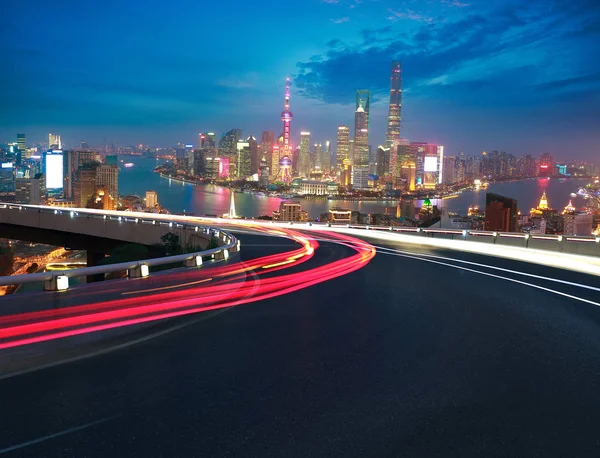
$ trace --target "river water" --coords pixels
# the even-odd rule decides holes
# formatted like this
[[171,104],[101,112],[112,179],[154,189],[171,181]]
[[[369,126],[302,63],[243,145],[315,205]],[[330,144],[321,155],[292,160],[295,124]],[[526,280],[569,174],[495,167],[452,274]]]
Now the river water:
[[[212,185],[196,186],[161,177],[152,170],[163,162],[154,159],[134,156],[119,156],[120,173],[119,178],[119,194],[124,195],[136,195],[144,197],[147,189],[157,191],[159,203],[173,213],[190,212],[197,215],[212,214],[220,215],[229,211],[230,190]],[[543,192],[546,191],[550,206],[559,209],[565,207],[571,198],[570,194],[586,184],[588,179],[531,179],[520,182],[500,183],[491,184],[486,191],[517,199],[520,210],[527,213],[531,207],[536,206]],[[372,202],[362,202],[313,199],[300,199],[301,204],[311,218],[315,218],[332,207],[340,207],[359,211],[365,213],[384,213],[387,208],[390,213],[394,214],[397,201],[391,200]],[[235,193],[236,214],[248,217],[263,215],[271,215],[272,211],[278,209],[281,199],[244,193]],[[449,211],[465,214],[469,206],[477,205],[484,209],[486,189],[475,191],[467,191],[454,198],[438,200],[432,200],[433,204],[445,208]],[[577,196],[572,203],[577,207],[583,206],[585,201]],[[135,165],[130,168],[124,168],[121,159],[126,163],[130,162]]]

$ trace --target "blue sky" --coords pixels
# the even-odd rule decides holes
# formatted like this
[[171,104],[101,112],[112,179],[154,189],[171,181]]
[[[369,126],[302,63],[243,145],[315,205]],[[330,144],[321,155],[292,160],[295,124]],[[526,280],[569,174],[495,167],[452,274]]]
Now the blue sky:
[[258,137],[265,128],[279,133],[285,76],[293,77],[291,108],[294,114],[293,129],[296,138],[301,130],[310,130],[315,141],[334,140],[337,124],[352,124],[355,89],[372,89],[370,144],[384,142],[390,62],[394,59],[402,60],[404,80],[402,137],[445,144],[449,154],[464,150],[468,155],[494,149],[520,154],[549,151],[563,159],[577,157],[596,158],[600,152],[600,2],[596,0],[484,0],[300,0],[293,2],[231,0],[227,2],[189,1],[148,1],[22,0],[2,3],[0,11],[5,19],[0,27],[0,141],[14,140],[17,132],[25,132],[32,141],[45,139],[48,131],[57,131],[69,146],[84,140],[93,145],[108,143],[170,145],[195,142],[198,131],[222,132],[235,127]]

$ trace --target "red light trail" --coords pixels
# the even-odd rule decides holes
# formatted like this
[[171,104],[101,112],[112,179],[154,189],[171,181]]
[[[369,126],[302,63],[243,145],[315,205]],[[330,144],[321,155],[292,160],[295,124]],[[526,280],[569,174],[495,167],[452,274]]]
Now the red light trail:
[[[153,321],[236,306],[287,294],[355,271],[366,265],[375,256],[375,248],[368,243],[343,234],[316,231],[312,232],[321,240],[329,240],[350,247],[355,253],[345,258],[306,270],[285,274],[273,274],[299,265],[311,259],[320,244],[310,236],[288,229],[272,230],[242,220],[235,225],[264,233],[289,237],[302,245],[299,249],[253,259],[244,263],[237,263],[220,267],[175,273],[164,278],[176,278],[177,284],[141,290],[125,290],[121,294],[128,297],[83,305],[0,317],[0,349],[8,348]],[[198,274],[208,277],[198,280]],[[247,276],[248,272],[253,272],[252,278]],[[174,292],[173,288],[185,288]]]

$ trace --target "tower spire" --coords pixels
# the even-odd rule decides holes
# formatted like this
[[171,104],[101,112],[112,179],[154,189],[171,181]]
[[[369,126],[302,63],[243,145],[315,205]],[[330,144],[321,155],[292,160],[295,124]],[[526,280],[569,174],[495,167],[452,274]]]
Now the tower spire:
[[231,193],[230,205],[229,214],[229,218],[237,218],[235,206],[234,196],[234,192],[232,190]]
[[289,108],[290,106],[290,80],[289,76],[286,80],[285,99],[284,109],[281,114],[281,118],[283,122],[283,150],[280,154],[281,158],[280,163],[280,178],[283,182],[288,183],[291,181],[291,156],[290,133],[291,122],[293,115]]

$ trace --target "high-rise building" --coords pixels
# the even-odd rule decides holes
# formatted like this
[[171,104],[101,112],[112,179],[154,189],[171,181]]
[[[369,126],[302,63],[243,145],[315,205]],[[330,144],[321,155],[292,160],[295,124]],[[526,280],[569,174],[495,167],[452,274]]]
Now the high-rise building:
[[261,142],[259,150],[259,154],[266,159],[269,170],[271,173],[273,166],[273,147],[275,143],[275,137],[273,131],[263,131],[261,137]]
[[239,129],[231,129],[231,130],[223,134],[219,142],[218,149],[218,155],[224,157],[235,158],[237,154],[237,143],[241,138],[242,131]]
[[113,198],[115,203],[118,201],[118,177],[119,171],[118,166],[111,165],[103,164],[98,166],[96,170],[96,186],[99,187],[104,186],[106,191],[109,196]]
[[[73,185],[74,173],[76,172],[76,168],[74,166],[77,162],[77,152],[73,151],[63,151],[63,196],[65,199],[72,200],[73,196]],[[116,162],[116,155],[115,160]]]
[[16,185],[15,178],[16,180],[14,163],[10,162],[5,162],[1,164],[0,171],[0,201],[5,202],[14,202],[16,197]]
[[352,184],[352,167],[350,159],[346,157],[342,162],[342,168],[340,180],[340,184],[346,187],[350,187]]
[[310,150],[310,132],[302,131],[300,139],[300,148],[299,157],[298,174],[299,176],[309,178],[311,169]]
[[236,166],[237,173],[236,177],[244,179],[252,175],[251,162],[251,152],[250,145],[249,141],[243,141],[241,140],[237,142],[237,168]]
[[200,133],[199,136],[199,148],[216,148],[216,137],[214,132],[209,132],[207,133]]
[[369,116],[370,112],[370,90],[357,90],[356,95],[356,104],[355,108],[356,110],[361,106],[365,113],[365,122],[363,128],[369,130],[369,124],[370,120]]
[[392,148],[401,137],[401,124],[402,90],[402,80],[401,65],[400,61],[393,61],[391,67],[390,90],[390,101],[388,115],[388,122],[386,136],[386,146]]
[[258,176],[259,174],[259,184],[264,187],[268,186],[269,180],[269,169],[267,161],[265,156],[263,156],[260,162]]
[[25,154],[27,149],[26,146],[26,134],[17,134],[17,148],[24,154]]
[[369,171],[368,166],[358,166],[354,165],[352,169],[352,184],[353,188],[358,189],[367,189],[368,187],[369,177],[368,179]]
[[[336,163],[335,159],[332,155],[331,150],[331,143],[328,139],[323,146],[323,157],[322,162],[323,168],[325,173],[331,173],[331,171]],[[328,168],[326,170],[325,168],[325,164],[328,164]]]
[[344,168],[343,163],[344,159],[349,159],[349,152],[350,130],[348,126],[338,125],[337,136],[336,161],[336,166],[341,172]]
[[279,164],[281,157],[281,149],[279,144],[275,144],[272,151],[271,158],[272,158],[271,163],[270,176],[273,181],[277,179],[279,172]]
[[64,167],[63,163],[64,159],[63,152],[59,150],[52,151],[47,151],[44,155],[44,159],[43,168],[46,181],[45,186],[48,191],[55,194],[62,191],[64,184]]
[[258,145],[256,138],[250,135],[245,141],[248,142],[250,150],[251,174],[258,173],[260,164],[260,159]]
[[325,147],[321,144],[315,144],[315,157],[319,158],[319,164],[321,169],[324,174],[329,174],[331,170],[331,155],[329,151],[329,146],[326,141]]
[[556,175],[555,171],[556,168],[554,164],[552,155],[548,153],[545,153],[540,156],[539,163],[539,177],[548,177]]
[[43,177],[39,174],[34,177],[24,178],[16,178],[16,195],[15,202],[20,203],[34,205],[39,205],[43,203],[44,188]]
[[155,208],[158,204],[158,199],[157,192],[152,190],[147,190],[146,193],[145,200],[145,204],[146,208],[150,208],[151,209]]
[[[283,144],[280,153],[281,158],[279,162],[279,179],[285,183],[291,182],[292,149],[290,140],[291,132],[291,122],[293,115],[290,109],[290,78],[286,78],[285,98],[284,109],[281,114],[281,119],[283,123]],[[290,167],[286,167],[289,161]]]
[[86,141],[82,141],[80,145],[81,150],[85,151],[89,150],[89,146],[87,142]]
[[444,164],[443,168],[445,171],[443,178],[443,184],[448,185],[453,184],[457,182],[457,168],[458,158],[451,156],[447,156],[443,158]]
[[206,156],[205,151],[210,148],[201,148],[193,151],[193,161],[192,168],[194,176],[203,177],[206,175]]
[[62,146],[61,139],[60,135],[51,133],[49,135],[49,142],[48,149],[51,150],[62,150]]
[[377,150],[376,157],[376,173],[379,177],[383,177],[385,175],[389,172],[389,160],[390,148],[386,147],[387,146],[380,145]]
[[84,166],[78,170],[74,183],[74,206],[81,208],[85,208],[95,191],[96,185],[96,167],[91,165]]
[[[353,162],[354,168],[368,166],[369,160],[368,137],[368,115],[362,106],[363,105],[359,105],[355,112],[354,147]],[[357,98],[358,100],[358,93]]]
[[512,232],[517,232],[517,201],[513,199],[492,193],[486,193],[486,204],[484,229],[489,231]]

